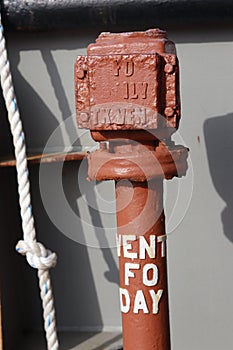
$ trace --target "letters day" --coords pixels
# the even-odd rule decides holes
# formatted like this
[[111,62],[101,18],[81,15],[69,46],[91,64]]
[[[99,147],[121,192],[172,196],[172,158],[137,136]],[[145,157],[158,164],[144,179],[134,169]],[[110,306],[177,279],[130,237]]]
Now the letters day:
[[[135,296],[131,296],[127,288],[120,288],[120,304],[122,313],[128,313],[132,307],[133,313],[138,314],[140,311],[146,314],[152,313],[157,315],[159,311],[159,304],[163,294],[162,288],[156,291],[152,288],[157,285],[159,277],[159,273],[157,265],[152,262],[143,265],[143,268],[139,262],[133,262],[136,259],[145,260],[147,254],[150,259],[156,259],[156,251],[157,243],[161,243],[161,257],[165,257],[165,245],[166,235],[161,236],[151,235],[150,234],[148,243],[144,236],[128,235],[117,235],[117,247],[118,257],[122,254],[124,258],[130,258],[131,262],[125,262],[124,267],[124,285],[129,286],[138,271],[142,277],[142,285],[149,287],[146,296],[144,290],[137,290]],[[139,251],[134,251],[133,249],[132,242],[138,240]],[[147,299],[150,299],[151,310],[149,310]]]

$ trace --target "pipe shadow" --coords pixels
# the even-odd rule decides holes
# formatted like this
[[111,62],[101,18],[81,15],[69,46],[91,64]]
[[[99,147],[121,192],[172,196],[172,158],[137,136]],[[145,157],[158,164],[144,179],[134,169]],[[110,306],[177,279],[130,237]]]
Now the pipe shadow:
[[[44,148],[49,138],[58,125],[58,122],[54,114],[38,94],[33,87],[22,75],[18,68],[20,61],[20,55],[19,51],[15,50],[16,51],[9,51],[9,57],[11,65],[13,80],[15,86],[16,96],[24,127],[26,138],[27,145],[30,145],[30,149],[33,149],[42,151]],[[56,141],[61,149],[64,145],[63,138],[61,133],[57,133],[57,137]],[[36,111],[36,116],[40,115],[36,119],[34,111]]]
[[98,208],[96,200],[96,195],[94,191],[92,186],[90,186],[90,188],[88,192],[86,192],[86,198],[88,203],[92,203],[94,207],[89,207],[89,211],[91,218],[93,227],[95,228],[97,227],[101,228],[101,233],[100,233],[96,231],[96,235],[100,248],[103,244],[103,246],[101,249],[102,254],[103,258],[106,263],[108,270],[104,272],[105,277],[109,282],[117,284],[119,287],[119,271],[111,251],[108,247],[108,243],[105,232],[104,227],[100,214],[98,210],[94,209],[95,207]]
[[[112,254],[111,249],[108,248],[109,244],[106,236],[106,232],[100,213],[97,202],[96,193],[94,190],[94,186],[98,185],[98,181],[95,185],[95,183],[86,182],[87,186],[85,186],[85,192],[86,200],[88,204],[88,208],[90,215],[93,227],[94,227],[96,236],[102,253],[103,258],[105,261],[109,271],[105,271],[104,275],[109,282],[117,284],[119,287],[119,270],[114,259]],[[82,169],[86,175],[88,172],[88,165],[86,161]],[[100,231],[95,229],[96,228],[100,228]],[[114,209],[114,217],[116,211]]]
[[[66,95],[59,71],[53,56],[51,50],[45,49],[40,51],[44,62],[46,66],[47,70],[58,104],[62,117],[64,124],[65,129],[69,140],[70,148],[72,151],[72,148],[81,149],[81,145],[77,136],[77,132],[76,117],[72,118],[72,119],[69,123],[65,123],[66,119],[72,116],[72,112]],[[75,140],[75,142],[72,141]]]
[[207,119],[204,124],[204,133],[209,166],[211,177],[215,188],[220,197],[223,199],[226,205],[221,214],[222,223],[225,236],[233,243],[233,233],[232,229],[233,223],[233,188],[232,184],[233,172],[233,163],[232,159],[233,141],[232,133],[233,129],[233,113],[232,113],[221,116]]
[[[39,176],[38,166],[33,166],[31,171],[35,184],[33,187],[32,195],[38,200],[34,209],[35,213],[35,217],[40,224],[38,227],[38,239],[57,253],[58,259],[56,268],[51,270],[55,301],[58,329],[64,330],[87,331],[85,330],[100,331],[103,327],[103,322],[95,283],[88,250],[87,245],[85,245],[85,234],[81,225],[77,226],[77,233],[83,244],[75,242],[67,237],[53,224],[49,214],[46,210],[42,199],[40,195]],[[64,163],[63,170],[63,187],[65,194],[74,208],[78,216],[80,216],[79,208],[76,204],[77,170],[77,163],[73,162],[68,164]],[[57,179],[55,179],[57,172],[57,164],[42,165],[47,168],[48,194],[50,198],[50,202],[56,209],[57,215],[62,215],[63,204],[58,194],[56,193]],[[32,295],[37,286],[33,285],[25,294],[32,304]],[[76,339],[75,334],[72,341],[74,347]],[[33,327],[35,329],[40,327],[34,322]],[[30,330],[28,323],[26,330]],[[37,319],[35,314],[33,319]],[[67,220],[64,216],[64,221]]]
[[[64,182],[65,177],[63,177],[63,181],[64,191],[66,195],[67,200],[71,208],[78,217],[80,217],[80,214],[77,203],[77,200],[81,195],[86,197],[86,201],[88,205],[88,211],[90,215],[92,225],[102,253],[103,258],[108,268],[108,270],[104,272],[105,278],[110,282],[119,285],[119,271],[116,263],[114,259],[112,254],[111,249],[108,248],[109,244],[106,235],[106,231],[99,211],[93,184],[87,182],[87,186],[84,186],[85,193],[81,194],[79,189],[77,185],[77,169],[75,172],[71,170],[72,166],[66,162],[63,167],[63,170],[69,173],[69,185]],[[82,164],[82,173],[87,174],[87,162],[85,159]],[[72,192],[67,190],[68,188],[72,188]],[[87,181],[84,177],[82,181]]]

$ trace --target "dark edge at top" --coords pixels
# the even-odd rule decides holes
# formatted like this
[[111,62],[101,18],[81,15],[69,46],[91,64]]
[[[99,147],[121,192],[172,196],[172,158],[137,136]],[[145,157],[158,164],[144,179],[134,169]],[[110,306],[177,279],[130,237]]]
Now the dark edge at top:
[[204,24],[221,24],[230,23],[233,19],[233,0],[227,0],[133,0],[131,1],[125,0],[31,0],[0,0],[1,2],[3,20],[6,30],[11,31],[57,31],[97,29],[101,31],[108,30],[133,30],[137,28],[161,27],[169,25],[176,25],[183,26],[192,24],[192,26]]

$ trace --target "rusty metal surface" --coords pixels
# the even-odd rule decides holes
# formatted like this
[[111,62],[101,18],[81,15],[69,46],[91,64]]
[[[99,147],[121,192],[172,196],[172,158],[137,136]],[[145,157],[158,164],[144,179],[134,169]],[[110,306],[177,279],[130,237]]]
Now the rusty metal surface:
[[174,44],[167,38],[166,33],[158,29],[153,29],[145,32],[125,33],[118,34],[102,33],[94,44],[89,45],[86,56],[79,56],[75,65],[75,85],[77,122],[79,127],[90,129],[93,139],[100,142],[100,149],[88,155],[89,180],[115,180],[116,194],[117,244],[120,272],[120,301],[122,316],[124,350],[171,350],[170,338],[167,275],[165,218],[163,207],[163,178],[170,179],[176,176],[180,177],[186,175],[188,149],[171,141],[171,136],[179,126],[180,115],[179,74],[178,62]]
[[[74,161],[81,160],[85,157],[87,156],[87,152],[75,152],[71,153],[56,153],[42,154],[28,155],[27,158],[29,164],[48,163],[60,162],[69,161]],[[0,158],[0,167],[12,167],[16,166],[16,162],[15,159],[5,158]]]
[[[160,350],[170,350],[169,318],[166,257],[166,248],[163,250],[158,238],[165,234],[165,219],[163,211],[163,185],[162,180],[157,180],[149,183],[145,182],[142,183],[132,182],[132,184],[122,181],[116,184],[117,221],[118,227],[118,237],[123,240],[118,251],[120,266],[120,279],[121,303],[123,334],[123,340],[124,350],[149,350],[153,349]],[[151,256],[147,252],[143,257],[143,251],[141,242],[145,240],[150,244],[152,236],[156,240],[155,249],[151,248],[150,252]],[[159,279],[153,283],[152,281],[158,271],[157,277]],[[153,297],[156,295],[157,301],[157,305]],[[126,273],[129,268],[130,274]]]
[[187,164],[188,150],[182,146],[178,146],[168,147],[165,143],[160,143],[152,150],[148,150],[144,145],[140,151],[138,145],[134,146],[130,145],[129,146],[127,151],[126,146],[124,152],[121,153],[117,152],[110,152],[109,149],[101,149],[95,152],[88,154],[89,167],[88,172],[88,176],[90,180],[114,180],[127,179],[131,181],[136,181],[143,182],[155,178],[170,179],[176,176],[181,177],[185,175],[187,170]]
[[[93,130],[124,130],[147,129],[161,129],[178,128],[180,117],[179,74],[178,60],[175,54],[174,44],[168,40],[164,32],[157,30],[149,30],[143,33],[137,32],[137,41],[134,40],[136,33],[127,33],[118,44],[119,35],[108,34],[100,35],[96,45],[90,45],[88,51],[88,57],[78,56],[75,67],[75,81],[77,122],[80,128],[87,128]],[[129,54],[130,49],[136,54]]]

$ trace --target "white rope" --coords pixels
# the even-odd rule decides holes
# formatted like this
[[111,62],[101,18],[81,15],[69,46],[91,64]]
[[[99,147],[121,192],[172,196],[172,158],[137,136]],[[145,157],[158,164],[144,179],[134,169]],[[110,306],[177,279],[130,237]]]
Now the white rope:
[[27,165],[25,139],[21,120],[16,100],[9,63],[7,55],[5,40],[3,32],[3,28],[0,14],[0,67],[1,83],[3,94],[5,101],[15,150],[16,166],[17,172],[19,199],[21,213],[23,233],[23,240],[19,241],[17,245],[16,250],[23,255],[25,255],[29,265],[38,270],[39,282],[43,307],[44,325],[47,341],[47,350],[58,350],[59,346],[57,337],[54,305],[49,269],[55,266],[57,258],[55,253],[48,250],[40,243],[36,242],[36,234],[31,202],[29,177]]

